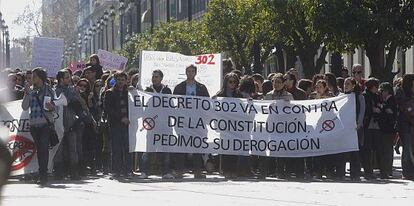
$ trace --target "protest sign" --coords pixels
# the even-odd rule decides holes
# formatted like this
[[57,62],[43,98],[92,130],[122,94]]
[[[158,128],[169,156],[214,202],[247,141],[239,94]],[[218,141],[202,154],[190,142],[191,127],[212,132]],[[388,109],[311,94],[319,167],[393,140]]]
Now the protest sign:
[[103,50],[98,50],[98,56],[100,61],[100,65],[106,70],[124,70],[126,65],[127,65],[128,59],[122,56],[114,54],[110,52]]
[[[0,105],[0,125],[1,133],[0,138],[1,142],[5,143],[12,155],[13,160],[11,168],[11,175],[13,176],[39,172],[38,170],[37,150],[33,139],[30,133],[29,114],[29,110],[25,111],[22,110],[21,106],[22,100],[10,102]],[[59,138],[59,144],[50,149],[49,150],[49,160],[48,169],[51,173],[53,166],[53,159],[63,137],[63,120],[62,116],[63,112],[61,105],[60,107],[56,107],[55,120],[55,128]],[[45,138],[49,134],[44,134]]]
[[69,68],[72,72],[72,73],[78,70],[82,70],[86,67],[86,63],[82,61],[73,61],[75,62],[71,62],[69,66]]
[[206,86],[211,96],[212,95],[218,92],[221,86],[222,73],[221,54],[205,54],[194,56],[186,56],[178,53],[154,51],[142,51],[140,64],[141,84],[144,89],[152,84],[152,71],[158,69],[164,73],[163,83],[173,89],[178,84],[186,79],[185,68],[193,63],[197,68],[196,80]]
[[57,73],[61,68],[62,64],[62,57],[64,49],[64,40],[62,39],[53,38],[35,37],[33,41],[32,60],[32,68],[40,67],[44,68],[47,72],[49,77],[55,77]]
[[130,140],[130,151],[149,152],[196,153],[228,154],[235,155],[253,155],[283,157],[300,157],[324,155],[358,150],[355,117],[355,95],[345,95],[328,99],[301,101],[261,101],[231,98],[218,98],[214,99],[203,97],[153,94],[137,91],[132,91],[129,97],[129,110],[130,124],[129,128]]

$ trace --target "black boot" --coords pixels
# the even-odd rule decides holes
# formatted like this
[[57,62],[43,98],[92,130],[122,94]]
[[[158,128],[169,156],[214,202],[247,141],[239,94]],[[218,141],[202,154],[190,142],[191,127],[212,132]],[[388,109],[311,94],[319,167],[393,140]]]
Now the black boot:
[[72,165],[71,166],[71,180],[80,180],[81,178],[79,172],[79,166],[76,164]]
[[63,163],[55,163],[54,166],[54,176],[55,180],[63,180],[64,178],[64,172]]

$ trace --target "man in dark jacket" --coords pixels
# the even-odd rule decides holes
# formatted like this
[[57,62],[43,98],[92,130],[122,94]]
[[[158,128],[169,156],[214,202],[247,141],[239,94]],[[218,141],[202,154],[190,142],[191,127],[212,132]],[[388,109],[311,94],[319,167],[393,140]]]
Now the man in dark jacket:
[[[187,79],[176,86],[174,90],[173,94],[179,95],[196,96],[201,96],[208,97],[210,96],[206,86],[196,81],[195,77],[197,73],[197,66],[191,65],[186,68],[186,73]],[[194,170],[194,178],[205,178],[205,175],[202,174],[202,154],[193,154],[192,159]],[[185,155],[181,154],[176,154],[176,166],[180,173],[184,169],[184,165]],[[181,176],[180,174],[177,176]]]
[[[172,92],[170,88],[162,83],[163,76],[163,72],[160,70],[154,70],[152,73],[152,82],[153,84],[145,89],[146,93],[147,92],[166,94],[172,94]],[[170,167],[170,153],[161,153],[159,155],[162,162],[162,178],[165,179],[172,179],[175,177],[171,174]],[[147,177],[149,162],[150,157],[151,153],[147,152],[142,155],[141,159],[140,166],[141,173],[140,178],[147,178]]]
[[125,176],[132,177],[132,157],[129,151],[129,142],[128,127],[129,123],[128,112],[128,102],[127,79],[127,74],[122,72],[120,73],[116,73],[114,76],[116,82],[114,87],[108,90],[105,95],[104,106],[105,113],[106,113],[108,118],[108,122],[110,126],[110,131],[112,147],[112,169],[114,177],[116,178],[120,177],[121,173]]

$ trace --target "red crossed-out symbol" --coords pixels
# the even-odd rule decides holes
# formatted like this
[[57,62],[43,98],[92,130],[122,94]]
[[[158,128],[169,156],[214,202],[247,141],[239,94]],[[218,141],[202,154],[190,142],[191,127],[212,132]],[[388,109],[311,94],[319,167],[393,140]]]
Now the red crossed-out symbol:
[[157,115],[151,118],[152,117],[149,117],[145,118],[142,123],[143,129],[142,127],[141,131],[144,129],[149,131],[155,128],[155,119],[159,116]]
[[335,127],[336,126],[334,120],[338,119],[337,118],[337,117],[331,120],[327,120],[322,123],[322,130],[319,132],[322,133],[324,131],[332,131]]

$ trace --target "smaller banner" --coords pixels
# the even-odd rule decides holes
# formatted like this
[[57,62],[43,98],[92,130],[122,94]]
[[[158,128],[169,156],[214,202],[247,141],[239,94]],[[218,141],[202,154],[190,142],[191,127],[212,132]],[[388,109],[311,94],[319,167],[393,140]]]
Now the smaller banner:
[[355,95],[345,95],[328,99],[300,101],[288,101],[252,100],[233,98],[218,98],[214,99],[203,97],[155,94],[138,91],[132,91],[129,97],[129,112],[130,124],[129,128],[130,140],[130,152],[147,152],[198,153],[227,154],[234,155],[252,155],[282,157],[299,157],[314,156],[354,151],[358,150],[358,143],[356,129]]
[[188,56],[177,53],[156,51],[141,51],[140,71],[142,88],[145,88],[151,85],[152,71],[159,69],[164,73],[163,83],[172,89],[182,81],[186,80],[186,75],[185,71],[186,67],[192,64],[197,67],[197,71],[196,80],[206,86],[211,96],[221,89],[222,69],[222,61],[221,54],[203,54],[195,56]]
[[127,64],[128,60],[127,58],[119,55],[114,54],[110,52],[103,50],[98,50],[98,56],[100,61],[100,65],[106,70],[124,70]]
[[[0,140],[4,143],[11,153],[13,161],[11,169],[11,175],[13,176],[39,172],[38,171],[37,150],[33,139],[30,133],[29,114],[29,110],[25,111],[22,110],[21,105],[22,101],[18,100],[0,105]],[[60,141],[59,144],[50,149],[49,150],[49,162],[48,167],[50,173],[53,168],[53,159],[63,137],[64,127],[63,129],[62,107],[60,106],[56,108],[55,119],[55,128]],[[46,139],[48,134],[44,134]]]
[[73,72],[77,71],[78,70],[82,70],[86,67],[86,63],[82,61],[78,62],[74,61],[75,62],[71,62],[69,66],[69,69]]
[[35,37],[33,41],[32,60],[32,68],[39,67],[44,68],[47,72],[49,77],[55,77],[57,73],[62,67],[62,57],[64,50],[64,40],[62,39],[55,38]]

